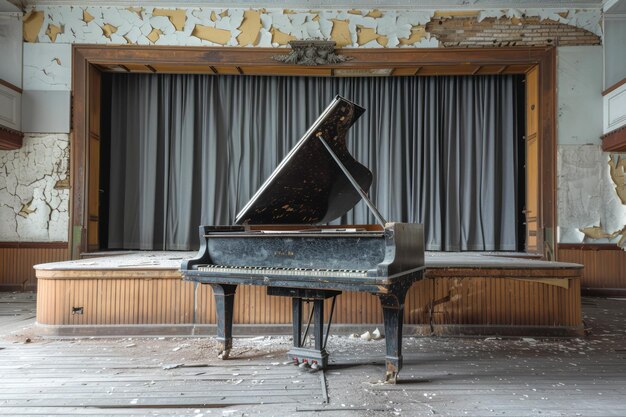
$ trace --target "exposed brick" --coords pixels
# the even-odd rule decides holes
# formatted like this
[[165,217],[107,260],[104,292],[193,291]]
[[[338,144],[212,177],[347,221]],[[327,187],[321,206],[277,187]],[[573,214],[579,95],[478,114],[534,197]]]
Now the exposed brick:
[[504,18],[487,18],[480,22],[474,17],[433,18],[426,26],[426,31],[439,40],[444,47],[468,47],[530,46],[557,45],[595,45],[601,43],[601,39],[593,33],[577,27],[547,19],[540,21],[537,17],[517,19],[514,24],[512,19]]

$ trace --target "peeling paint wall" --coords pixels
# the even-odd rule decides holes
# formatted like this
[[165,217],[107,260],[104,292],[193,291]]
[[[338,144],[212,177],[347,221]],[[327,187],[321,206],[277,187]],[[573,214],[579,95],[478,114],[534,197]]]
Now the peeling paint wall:
[[467,16],[457,17],[444,15],[438,19],[434,19],[426,25],[426,31],[438,40],[445,47],[491,47],[551,45],[557,46],[572,45],[601,45],[601,36],[585,28],[572,25],[552,18],[507,16],[489,17],[482,16],[481,12],[475,16]]
[[[295,39],[326,38],[335,40],[339,47],[379,48],[405,48],[467,46],[548,45],[601,43],[600,9],[488,9],[469,11],[422,10],[330,9],[317,10],[270,8],[247,9],[241,8],[163,8],[137,5],[133,7],[40,6],[30,10],[23,18],[24,60],[24,130],[28,132],[59,132],[64,134],[28,136],[21,151],[0,152],[0,240],[8,241],[17,240],[66,240],[68,219],[67,206],[69,190],[58,186],[67,183],[67,134],[69,130],[69,105],[71,70],[71,43],[109,44],[269,47],[286,47],[288,42]],[[537,25],[544,30],[543,35],[537,36]],[[465,29],[477,27],[475,32]]]
[[[435,11],[357,10],[322,10],[251,9],[235,8],[224,9],[204,8],[102,7],[85,7],[57,6],[39,8],[31,11],[25,18],[25,41],[45,43],[91,43],[181,45],[282,47],[291,39],[326,38],[335,40],[339,46],[364,47],[436,47],[439,43],[422,30],[433,16]],[[414,35],[421,32],[421,36]]]
[[626,248],[625,232],[626,228],[626,184],[623,170],[626,166],[626,162],[617,156],[602,152],[601,147],[602,123],[602,46],[577,46],[573,47],[558,47],[557,52],[557,111],[558,161],[557,166],[559,243],[616,243]]
[[557,204],[561,243],[619,243],[621,247],[626,247],[626,206],[623,199],[626,198],[624,167],[626,167],[626,162],[617,155],[611,155],[601,151],[601,145],[560,145],[558,149],[558,159],[557,163],[559,188]]
[[0,241],[67,241],[68,225],[69,180],[69,143],[67,135],[38,135],[25,137],[23,146],[19,150],[7,151],[0,151]]
[[[64,6],[50,6],[32,9],[24,18],[24,38],[26,42],[55,43],[90,43],[182,45],[281,47],[291,39],[325,38],[334,39],[340,47],[436,47],[441,45],[437,38],[445,36],[440,29],[449,22],[459,21],[461,28],[451,32],[462,37],[464,29],[501,24],[514,28],[513,39],[526,36],[527,40],[519,39],[520,44],[546,44],[545,36],[537,34],[545,29],[555,46],[564,42],[570,44],[587,43],[585,36],[592,42],[599,43],[601,32],[600,9],[492,9],[469,11],[413,10],[311,10],[220,8],[90,7]],[[484,36],[507,38],[504,26]],[[567,28],[578,29],[573,35]],[[576,40],[577,33],[582,37]]]

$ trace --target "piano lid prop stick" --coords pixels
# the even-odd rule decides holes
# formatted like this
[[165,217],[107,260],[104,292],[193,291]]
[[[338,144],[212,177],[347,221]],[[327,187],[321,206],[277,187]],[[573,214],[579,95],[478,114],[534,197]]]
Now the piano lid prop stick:
[[319,138],[321,142],[327,150],[351,183],[352,185],[359,194],[378,221],[383,227],[387,224],[385,220],[375,206],[368,197],[366,193],[362,189],[358,183],[337,156],[326,141],[321,135],[316,136]]

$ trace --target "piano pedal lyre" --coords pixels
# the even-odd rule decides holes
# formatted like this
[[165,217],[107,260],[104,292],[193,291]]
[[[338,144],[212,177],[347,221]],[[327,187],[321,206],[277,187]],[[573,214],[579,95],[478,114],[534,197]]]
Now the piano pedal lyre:
[[[288,357],[294,364],[302,368],[308,368],[315,370],[327,368],[329,355],[326,349],[328,339],[337,296],[342,293],[340,291],[291,288],[268,287],[267,294],[274,296],[288,296],[292,298],[292,306],[293,320],[292,324],[293,346],[287,353]],[[302,302],[313,303],[305,329],[302,329]],[[332,297],[332,302],[328,322],[324,332],[324,300]],[[313,330],[314,347],[307,347],[306,343],[311,323],[313,323],[314,331]]]

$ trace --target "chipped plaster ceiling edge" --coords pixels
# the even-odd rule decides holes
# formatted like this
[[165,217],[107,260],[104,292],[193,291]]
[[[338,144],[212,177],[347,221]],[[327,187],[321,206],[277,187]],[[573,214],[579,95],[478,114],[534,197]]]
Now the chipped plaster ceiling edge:
[[258,7],[316,9],[320,8],[331,9],[356,8],[363,9],[400,9],[423,10],[458,9],[468,10],[512,8],[519,9],[529,8],[554,9],[574,8],[597,9],[603,9],[603,0],[582,0],[564,1],[560,0],[544,1],[532,1],[494,0],[478,1],[468,4],[460,0],[431,1],[418,3],[413,0],[396,0],[387,2],[378,0],[361,1],[357,0],[318,0],[315,4],[305,0],[275,0],[271,2],[248,0],[213,1],[209,0],[201,1],[169,0],[146,0],[145,3],[131,0],[12,0],[11,2],[25,7],[44,6],[60,6],[64,5],[79,6],[129,6],[148,5],[157,7],[184,7],[188,8],[197,7],[222,8],[243,7],[260,8]]

